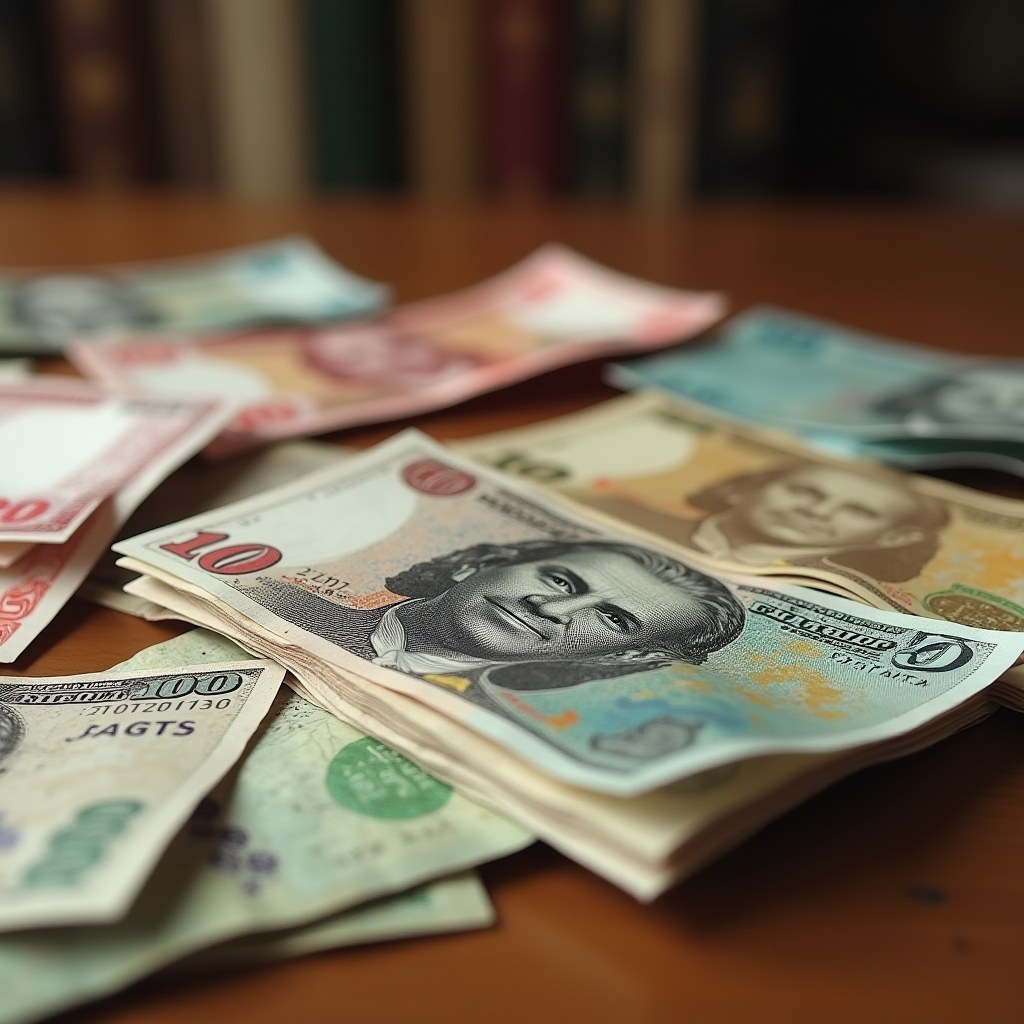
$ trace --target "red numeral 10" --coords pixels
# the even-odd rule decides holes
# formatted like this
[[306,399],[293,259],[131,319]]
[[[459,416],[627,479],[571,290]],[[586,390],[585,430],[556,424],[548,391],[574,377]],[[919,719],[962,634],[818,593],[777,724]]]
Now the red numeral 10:
[[[263,544],[243,543],[214,547],[200,556],[197,565],[208,572],[221,575],[243,575],[264,570],[280,561],[283,555],[277,548]],[[229,534],[201,531],[189,540],[161,545],[161,549],[189,561],[195,559],[199,552],[230,539]]]
[[0,523],[9,524],[22,523],[37,518],[48,510],[50,506],[49,502],[42,499],[27,499],[11,503],[10,499],[0,498]]

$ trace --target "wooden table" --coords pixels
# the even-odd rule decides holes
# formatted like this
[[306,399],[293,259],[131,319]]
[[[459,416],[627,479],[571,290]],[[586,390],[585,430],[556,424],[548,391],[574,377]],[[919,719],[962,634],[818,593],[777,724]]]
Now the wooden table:
[[[326,954],[196,982],[148,983],[61,1020],[130,1024],[169,1022],[443,1022],[450,1024],[656,1022],[1014,1022],[1024,1021],[1024,996],[1018,974],[1024,964],[1024,719],[1005,712],[920,755],[861,773],[794,811],[649,907],[540,845],[483,870],[502,922],[487,932],[400,942]],[[726,290],[736,311],[758,301],[786,305],[890,335],[980,354],[1024,355],[1024,224],[908,209],[732,206],[709,207],[666,217],[603,207],[423,207],[380,201],[244,206],[201,197],[103,196],[0,192],[0,265],[111,261],[178,256],[306,231],[343,263],[365,276],[394,282],[398,300],[421,298],[468,285],[507,266],[547,239],[558,239],[613,267],[667,284]],[[73,601],[14,667],[31,675],[99,670],[176,631]],[[415,422],[441,439],[497,429],[579,408],[611,395],[595,363],[555,373]],[[397,429],[392,425],[336,435],[347,444],[370,444]],[[1024,495],[1020,486],[980,472],[958,479]]]

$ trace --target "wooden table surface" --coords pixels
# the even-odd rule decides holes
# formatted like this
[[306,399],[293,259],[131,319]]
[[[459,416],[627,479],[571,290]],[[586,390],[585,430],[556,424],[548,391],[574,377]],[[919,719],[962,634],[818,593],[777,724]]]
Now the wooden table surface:
[[[648,907],[539,845],[482,871],[501,918],[489,931],[368,946],[197,981],[141,984],[127,992],[59,1019],[97,1024],[328,1022],[444,1022],[448,1024],[663,1022],[1022,1022],[1024,1016],[1024,791],[1024,718],[1004,713],[917,756],[861,773],[799,808]],[[0,191],[0,265],[119,261],[177,256],[305,232],[353,271],[394,284],[400,302],[443,293],[495,273],[553,238],[615,268],[671,285],[725,289],[735,312],[757,302],[785,305],[885,334],[978,354],[1024,355],[1024,223],[900,208],[719,206],[662,216],[601,207],[421,207],[385,201],[242,205],[202,197],[118,196]],[[30,675],[97,671],[178,631],[73,601],[13,667]],[[414,422],[439,438],[471,435],[566,412],[611,396],[596,363],[563,370]],[[334,435],[347,444],[368,445],[397,429],[390,425]],[[978,472],[957,479],[1022,495],[1021,485]]]

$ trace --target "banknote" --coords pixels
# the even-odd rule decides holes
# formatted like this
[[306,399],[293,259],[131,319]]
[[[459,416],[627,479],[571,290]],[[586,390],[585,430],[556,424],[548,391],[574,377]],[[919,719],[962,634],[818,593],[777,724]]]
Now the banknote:
[[268,710],[285,673],[274,663],[235,659],[218,664],[182,667],[156,673],[133,671],[44,678],[0,677],[0,833],[3,839],[0,867],[0,930],[115,921],[123,916],[166,846],[199,801],[235,763]]
[[413,430],[372,450],[293,484],[114,545],[128,568],[206,596],[281,642],[281,657],[312,693],[335,686],[346,700],[368,706],[378,688],[390,688],[435,708],[567,783],[626,796],[744,757],[783,752],[836,750],[908,732],[989,686],[1022,652],[1024,637],[864,608],[841,598],[705,572],[657,537],[590,516],[585,510],[465,460]]
[[[165,477],[219,433],[232,414],[231,407],[218,400],[153,398],[139,397],[132,400],[135,415],[144,415],[151,424],[145,433],[161,442],[149,451],[149,461],[138,461],[135,438],[127,440],[110,460],[111,472],[120,474],[122,465],[132,471],[115,493],[104,499],[67,541],[61,544],[39,544],[0,552],[0,585],[0,662],[13,662],[70,598],[135,508]],[[42,382],[38,388],[71,389],[78,397],[78,407],[87,408],[96,401],[95,390],[86,385]],[[74,450],[77,441],[68,437],[67,447]],[[28,414],[20,420],[24,427]]]
[[461,450],[488,465],[560,489],[582,504],[664,536],[704,563],[730,570],[832,584],[868,604],[984,628],[1024,631],[1024,504],[935,479],[897,472],[867,462],[829,457],[808,447],[792,436],[751,428],[664,393],[652,391],[607,402],[582,413],[463,443]]
[[0,274],[0,351],[59,353],[74,339],[101,337],[139,331],[185,333],[230,329],[261,323],[307,323],[377,314],[388,304],[389,289],[384,285],[361,278],[335,263],[307,237],[292,237],[256,246],[177,260],[89,268],[8,270]]
[[447,406],[553,368],[597,356],[655,348],[691,336],[722,318],[725,303],[719,294],[689,292],[657,286],[618,274],[559,246],[546,246],[500,276],[455,294],[398,308],[384,319],[355,325],[253,332],[203,341],[183,339],[155,345],[151,340],[120,340],[107,345],[76,345],[69,355],[86,375],[110,384],[161,393],[221,395],[244,399],[246,406],[218,444],[225,449],[257,441],[321,432],[412,415]]
[[302,680],[290,676],[293,685],[315,703],[412,758],[425,770],[455,786],[457,790],[515,819],[559,850],[645,902],[652,899],[799,802],[861,767],[916,752],[986,717],[995,706],[990,701],[1003,682],[910,732],[834,754],[786,754],[749,758],[714,768],[638,796],[622,798],[561,783],[474,731],[418,701],[382,686],[372,691],[374,707],[368,708],[363,691],[352,702],[302,650],[229,613],[198,590],[179,583],[177,589],[146,575],[129,585],[145,598],[165,608],[162,617],[182,619],[231,636],[256,653],[269,653],[301,674]]
[[[258,493],[291,481],[332,464],[351,454],[351,450],[335,445],[309,440],[281,442],[272,447],[237,455],[233,458],[215,462],[199,459],[188,462],[173,473],[146,498],[121,529],[120,536],[125,538]],[[151,603],[124,592],[122,588],[138,575],[116,565],[116,555],[107,549],[89,575],[81,590],[82,595],[102,605],[140,617],[152,613]]]
[[61,544],[68,540],[103,500],[144,473],[160,477],[167,452],[174,454],[190,424],[172,401],[112,394],[80,381],[56,377],[38,377],[24,382],[0,383],[0,545],[19,542]]
[[760,306],[729,321],[707,345],[611,368],[610,380],[626,388],[657,386],[738,417],[798,430],[881,438],[916,437],[1024,441],[1024,360],[968,356],[900,343],[832,323],[774,308]]
[[205,951],[169,968],[176,975],[265,962],[348,946],[488,927],[495,923],[495,910],[476,872],[466,871],[338,914],[312,924],[283,931],[248,935]]
[[[124,921],[109,926],[37,930],[0,937],[0,1023],[21,1024],[116,990],[187,955],[246,934],[306,925],[350,907],[511,852],[532,841],[526,832],[439,784],[394,753],[284,690],[245,761],[201,804],[171,845]],[[125,664],[139,671],[165,671],[184,662],[217,662],[246,655],[223,638],[205,631],[196,631],[142,652]]]

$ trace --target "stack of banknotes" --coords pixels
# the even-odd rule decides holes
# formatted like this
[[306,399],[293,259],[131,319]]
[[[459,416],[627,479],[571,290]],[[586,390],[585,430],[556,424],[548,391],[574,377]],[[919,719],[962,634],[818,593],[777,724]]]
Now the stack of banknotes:
[[100,674],[0,678],[0,1024],[23,1024],[162,970],[182,975],[366,941],[490,925],[495,914],[472,868],[542,839],[646,902],[796,803],[861,766],[913,752],[985,717],[1000,703],[1024,710],[1024,504],[883,465],[1013,464],[1023,418],[1013,363],[964,361],[767,309],[741,315],[709,339],[608,370],[615,382],[637,391],[576,414],[446,447],[411,429],[363,453],[299,437],[437,408],[572,361],[658,348],[702,332],[724,315],[721,295],[672,290],[627,278],[551,245],[496,278],[456,295],[386,311],[388,289],[350,273],[302,238],[198,260],[87,273],[17,272],[0,279],[0,342],[10,353],[65,351],[93,381],[33,376],[24,360],[0,363],[0,661],[13,662],[75,592],[125,613],[199,627]]

